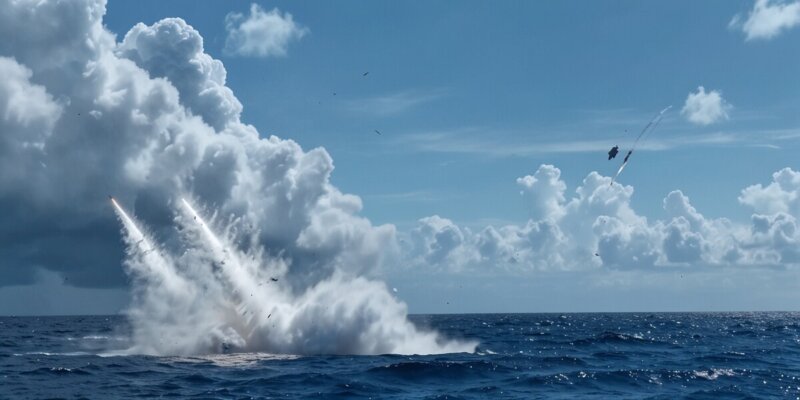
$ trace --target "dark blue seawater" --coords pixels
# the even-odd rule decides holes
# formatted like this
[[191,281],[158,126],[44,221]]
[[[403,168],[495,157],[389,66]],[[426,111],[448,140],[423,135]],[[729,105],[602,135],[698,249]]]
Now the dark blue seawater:
[[624,314],[501,314],[412,316],[416,324],[437,329],[451,337],[479,339],[481,343],[476,354],[455,354],[428,356],[278,356],[263,354],[231,354],[191,357],[108,356],[107,351],[124,347],[127,325],[123,317],[0,317],[0,398],[85,398],[100,399],[141,397],[248,398],[392,398],[396,399],[559,398],[797,398],[800,394],[800,313],[628,313]]

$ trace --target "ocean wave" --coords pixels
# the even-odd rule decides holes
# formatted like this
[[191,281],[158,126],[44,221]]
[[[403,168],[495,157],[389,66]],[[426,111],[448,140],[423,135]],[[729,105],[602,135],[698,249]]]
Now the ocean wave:
[[79,351],[65,352],[52,352],[34,351],[29,352],[11,354],[16,357],[31,356],[49,356],[47,357],[56,356],[65,356],[69,357],[82,356],[90,356],[97,355],[92,353]]
[[54,367],[41,367],[36,369],[27,371],[20,373],[23,375],[90,375],[91,373],[80,368]]
[[599,344],[646,344],[659,343],[659,341],[646,338],[640,334],[629,334],[610,331],[605,331],[601,333],[587,338],[585,338],[572,341],[570,342],[577,346],[589,346]]
[[458,380],[468,378],[486,377],[490,374],[502,373],[510,371],[508,367],[488,361],[473,361],[461,362],[439,361],[411,361],[407,362],[395,363],[383,366],[370,368],[367,372],[372,375],[379,375],[383,377],[405,380],[424,380],[453,379]]
[[248,353],[213,354],[185,357],[162,357],[163,359],[175,362],[190,363],[201,363],[208,362],[221,367],[240,367],[253,365],[263,361],[290,360],[301,358],[299,355],[293,355],[277,354],[257,352],[252,352]]
[[583,366],[587,365],[587,362],[580,358],[572,356],[550,356],[539,359],[540,362],[547,365],[554,365],[577,366]]
[[731,369],[711,369],[707,370],[696,370],[692,372],[695,377],[707,380],[715,380],[720,377],[727,376],[736,376],[736,373]]

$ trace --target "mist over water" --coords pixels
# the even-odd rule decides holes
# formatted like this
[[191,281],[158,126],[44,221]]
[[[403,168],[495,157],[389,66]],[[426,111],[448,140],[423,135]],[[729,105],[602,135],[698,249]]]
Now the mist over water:
[[240,219],[224,221],[216,216],[207,220],[185,199],[181,199],[174,220],[180,241],[176,246],[158,246],[141,225],[113,200],[115,210],[123,226],[122,232],[127,251],[124,267],[132,279],[133,298],[128,312],[133,344],[126,352],[137,354],[164,355],[187,355],[229,352],[265,352],[287,354],[432,354],[476,351],[477,342],[450,340],[433,331],[424,331],[408,321],[406,305],[392,295],[384,283],[338,270],[327,278],[304,287],[288,283],[287,274],[291,268],[291,260],[266,253],[256,239],[258,233]]

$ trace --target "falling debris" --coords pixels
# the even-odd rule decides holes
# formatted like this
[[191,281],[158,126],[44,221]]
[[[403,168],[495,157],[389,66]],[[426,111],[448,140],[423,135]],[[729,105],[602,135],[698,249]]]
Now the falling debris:
[[379,130],[376,129],[374,130],[376,134],[377,133],[378,135],[382,135],[382,134]]
[[616,157],[619,151],[619,146],[615,145],[609,150],[608,155],[608,160],[610,160]]
[[369,73],[369,71],[365,72],[361,75],[364,77],[366,77]]
[[269,278],[272,280],[270,281],[277,282],[278,280],[278,279],[274,277]]
[[624,159],[622,164],[615,175],[612,179],[610,185],[612,185],[624,169],[628,162],[630,157],[636,148],[639,142],[645,134],[653,130],[657,127],[664,115],[672,106],[670,105],[662,110],[652,119],[647,123],[635,140],[631,148],[627,153]]
[[[609,161],[613,159],[618,155],[619,151],[619,147],[618,145],[614,145],[608,152],[608,159]],[[626,138],[628,134],[628,130],[626,129],[625,128],[623,135],[622,135],[617,139],[621,140]]]
[[269,319],[271,317],[271,313],[270,313],[267,318]]
[[600,256],[599,253],[594,253],[595,256],[599,257]]
[[398,292],[397,288],[393,288],[393,290],[392,288],[393,292],[397,293]]

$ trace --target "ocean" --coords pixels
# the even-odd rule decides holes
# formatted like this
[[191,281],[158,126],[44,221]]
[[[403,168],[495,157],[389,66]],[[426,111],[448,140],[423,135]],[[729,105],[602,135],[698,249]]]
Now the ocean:
[[128,324],[123,316],[0,317],[0,399],[85,398],[89,399],[146,398],[269,399],[273,398],[414,399],[524,399],[607,398],[640,399],[800,398],[800,313],[765,312],[761,313],[623,313],[411,315],[416,326],[440,331],[447,337],[479,340],[480,344],[474,354],[353,356],[349,355],[294,356],[259,353],[218,354],[190,356],[162,356],[122,355],[127,343]]

